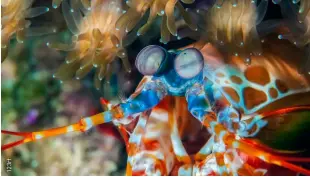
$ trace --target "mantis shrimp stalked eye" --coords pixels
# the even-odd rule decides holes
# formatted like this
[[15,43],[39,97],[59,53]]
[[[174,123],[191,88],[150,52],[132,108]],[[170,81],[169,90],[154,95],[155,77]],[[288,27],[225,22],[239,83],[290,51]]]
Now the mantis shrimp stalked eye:
[[175,60],[175,64],[174,64],[177,74],[183,78],[190,79],[188,78],[192,78],[195,76],[200,73],[200,72],[203,68],[204,64],[203,60],[203,56],[201,55],[200,51],[194,48],[189,48],[191,49],[187,49],[178,54]]
[[203,34],[201,39],[196,46],[199,47],[199,44],[209,42],[216,46],[221,50],[226,53],[230,55],[234,55],[242,57],[246,62],[250,62],[250,57],[253,55],[262,55],[261,46],[261,41],[258,35],[257,31],[256,26],[262,21],[267,9],[268,4],[268,0],[262,0],[258,6],[256,6],[255,1],[247,0],[217,0],[215,4],[211,9],[206,12],[206,15],[202,10],[201,12],[206,23],[205,28],[205,33]]
[[95,67],[96,68],[96,72],[94,80],[96,88],[100,89],[100,81],[104,78],[109,81],[112,71],[111,63],[117,58],[121,58],[126,71],[130,72],[130,65],[127,58],[127,52],[120,41],[126,33],[114,30],[115,23],[122,13],[121,2],[120,0],[112,1],[105,1],[97,0],[91,1],[91,8],[87,10],[81,1],[74,1],[64,0],[62,3],[62,11],[69,29],[74,35],[72,44],[48,43],[50,47],[60,50],[67,51],[66,63],[62,65],[54,76],[62,80],[68,79],[74,76],[78,79],[83,77]]
[[153,45],[152,45],[145,48],[139,53],[135,62],[135,64],[139,72],[144,75],[153,75],[159,70],[162,63],[166,58],[167,56],[167,52],[161,47]]
[[18,42],[22,43],[25,40],[26,36],[42,35],[45,34],[56,32],[56,28],[52,27],[47,28],[45,27],[36,27],[32,29],[28,29],[30,26],[30,21],[25,18],[30,18],[38,16],[45,13],[49,11],[49,8],[45,7],[38,7],[32,8],[33,0],[1,0],[1,26],[2,24],[1,31],[1,50],[2,52],[1,61],[5,60],[8,54],[8,50],[10,39],[15,35]]
[[149,11],[149,16],[147,22],[137,31],[137,35],[143,35],[147,31],[148,31],[152,24],[155,20],[157,16],[161,16],[162,20],[161,21],[161,41],[166,44],[170,39],[170,34],[177,36],[177,29],[175,13],[175,8],[177,8],[180,14],[183,18],[186,24],[193,30],[197,30],[197,26],[193,22],[188,12],[184,8],[181,2],[186,4],[190,4],[194,2],[194,0],[127,0],[126,2],[129,8],[118,20],[116,24],[116,29],[122,31],[130,32],[137,24],[145,14]]

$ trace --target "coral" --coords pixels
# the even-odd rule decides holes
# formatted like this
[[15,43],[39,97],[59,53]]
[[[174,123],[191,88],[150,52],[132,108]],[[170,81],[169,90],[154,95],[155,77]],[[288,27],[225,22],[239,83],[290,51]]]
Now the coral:
[[190,4],[194,2],[194,0],[135,0],[127,0],[126,2],[129,8],[118,20],[116,24],[116,29],[120,31],[130,32],[137,24],[145,14],[149,11],[149,16],[147,21],[137,32],[138,36],[143,34],[148,31],[151,26],[155,20],[157,16],[161,16],[161,42],[166,43],[170,40],[170,34],[175,35],[173,36],[178,36],[177,29],[175,13],[175,8],[177,8],[180,14],[183,18],[186,24],[193,30],[198,30],[197,26],[193,22],[189,13],[184,8],[180,1],[186,4]]
[[100,89],[100,81],[104,78],[109,81],[112,71],[111,63],[118,57],[122,60],[126,71],[130,72],[130,66],[127,57],[127,53],[125,49],[122,45],[121,40],[125,34],[115,30],[114,26],[117,19],[122,13],[120,1],[111,1],[95,0],[91,2],[91,9],[87,11],[83,5],[78,6],[72,2],[79,2],[77,1],[71,1],[71,7],[67,0],[62,3],[62,11],[68,27],[73,34],[74,34],[72,44],[53,43],[47,43],[51,47],[60,50],[68,51],[66,59],[66,63],[62,65],[54,76],[59,79],[64,80],[71,78],[75,75],[78,80],[83,77],[95,67],[96,71],[94,82],[97,89]]
[[[103,139],[103,135],[95,131],[89,133],[86,135],[79,136],[71,135],[57,139],[53,139],[23,146],[21,146],[11,151],[7,151],[3,153],[2,160],[3,164],[6,164],[6,159],[11,159],[13,170],[9,172],[3,169],[2,174],[6,173],[6,175],[49,175],[47,176],[54,175],[58,176],[61,175],[110,175],[110,173],[118,169],[117,164],[119,157],[121,145],[120,141],[112,137],[106,136]],[[58,115],[56,125],[60,125],[69,122],[69,117],[59,117]],[[8,128],[17,130],[16,124],[12,123],[8,125]],[[10,138],[5,138],[1,141],[10,141]],[[54,149],[60,149],[57,151]],[[89,165],[85,165],[86,162]]]
[[26,36],[40,35],[50,33],[56,32],[56,29],[52,27],[47,28],[45,27],[37,27],[30,30],[28,29],[30,25],[30,21],[25,18],[30,18],[38,16],[49,11],[49,8],[45,7],[40,7],[30,8],[34,0],[2,0],[1,3],[1,23],[2,27],[1,32],[1,48],[2,56],[1,60],[4,61],[8,54],[8,47],[10,39],[15,35],[18,42],[22,43],[25,39]]
[[[117,169],[116,163],[119,157],[120,144],[118,140],[115,139],[109,140],[109,137],[102,138],[102,135],[97,132],[90,133],[92,134],[81,136],[69,136],[53,141],[42,142],[36,146],[36,156],[39,168],[37,170],[38,174],[43,175],[108,175]],[[54,149],[60,149],[63,151],[54,151]],[[86,161],[88,165],[84,165]]]
[[265,14],[268,5],[268,1],[264,0],[256,7],[255,1],[245,0],[217,0],[214,5],[206,14],[202,11],[198,12],[204,15],[205,23],[206,23],[204,29],[201,39],[196,46],[200,48],[199,45],[203,45],[208,42],[212,43],[214,45],[224,52],[230,55],[235,55],[244,58],[246,62],[250,62],[250,55],[262,55],[261,46],[261,41],[256,30],[256,26],[262,21]]

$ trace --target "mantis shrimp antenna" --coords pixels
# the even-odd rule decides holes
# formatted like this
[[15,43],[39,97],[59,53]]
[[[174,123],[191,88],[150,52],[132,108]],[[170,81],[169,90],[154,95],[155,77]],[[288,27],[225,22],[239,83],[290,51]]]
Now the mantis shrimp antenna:
[[194,0],[147,0],[149,1],[141,0],[127,0],[126,2],[129,8],[117,21],[115,26],[117,30],[121,31],[130,32],[137,24],[149,9],[149,16],[147,21],[137,32],[137,36],[145,34],[150,28],[152,24],[155,20],[157,16],[161,16],[162,20],[161,21],[161,41],[166,44],[170,39],[170,34],[177,36],[177,29],[175,15],[175,8],[177,8],[180,14],[183,18],[186,24],[193,30],[197,30],[197,26],[193,22],[188,12],[184,8],[180,1],[187,4],[190,4],[194,2]]
[[68,51],[66,61],[58,70],[53,77],[63,80],[71,79],[74,76],[78,79],[82,78],[94,68],[96,68],[96,72],[94,80],[96,88],[100,89],[100,83],[105,77],[108,82],[112,72],[112,62],[117,58],[121,58],[121,59],[127,72],[131,71],[127,56],[127,53],[125,49],[122,45],[121,40],[125,34],[119,31],[116,31],[114,27],[117,19],[119,18],[122,13],[121,4],[121,0],[109,1],[105,1],[95,0],[91,1],[91,8],[85,10],[85,5],[83,5],[82,1],[72,1],[64,0],[62,3],[62,10],[68,27],[74,35],[72,38],[72,44],[52,43],[54,42],[47,43],[51,47],[59,50]]
[[14,34],[16,38],[19,43],[23,43],[23,42],[27,36],[43,35],[46,34],[56,32],[56,28],[52,27],[46,28],[48,27],[34,27],[29,30],[30,25],[30,21],[25,18],[32,18],[40,15],[45,13],[49,11],[49,8],[45,7],[40,7],[30,8],[34,0],[2,0],[1,3],[1,23],[2,27],[1,32],[1,50],[2,54],[1,59],[2,62],[7,58],[10,38],[11,40]]
[[262,0],[258,6],[256,6],[256,1],[244,0],[217,0],[212,8],[206,12],[204,11],[199,11],[199,14],[203,15],[206,23],[204,29],[206,31],[202,36],[201,40],[196,44],[196,47],[202,46],[209,42],[216,46],[221,50],[230,55],[234,55],[242,57],[245,61],[245,62],[250,64],[250,55],[262,55],[261,42],[256,29],[256,26],[262,21],[267,9],[268,4],[268,0]]

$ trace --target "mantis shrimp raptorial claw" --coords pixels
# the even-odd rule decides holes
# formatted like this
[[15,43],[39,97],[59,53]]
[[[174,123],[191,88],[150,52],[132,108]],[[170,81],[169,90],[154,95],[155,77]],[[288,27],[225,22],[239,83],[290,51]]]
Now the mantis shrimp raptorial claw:
[[[133,120],[131,116],[136,113],[142,112],[151,108],[158,104],[165,94],[164,90],[159,83],[149,82],[141,86],[126,102],[120,104],[113,107],[109,110],[92,116],[83,118],[77,123],[67,126],[36,132],[25,132],[23,133],[6,131],[2,131],[3,134],[8,134],[20,136],[24,136],[24,139],[11,143],[2,146],[2,151],[12,147],[25,143],[37,140],[42,138],[64,134],[75,131],[85,132],[86,131],[94,126],[105,123],[110,122],[113,120],[126,124]],[[110,106],[107,102],[108,108]]]
[[43,138],[60,135],[75,131],[85,132],[86,131],[92,127],[103,123],[109,122],[112,120],[110,114],[110,112],[103,112],[105,113],[100,113],[90,117],[83,118],[77,123],[67,126],[56,128],[35,132],[15,132],[3,130],[1,130],[1,133],[4,134],[14,135],[23,137],[23,139],[7,144],[1,146],[1,150],[5,150],[12,147],[22,144],[38,140]]

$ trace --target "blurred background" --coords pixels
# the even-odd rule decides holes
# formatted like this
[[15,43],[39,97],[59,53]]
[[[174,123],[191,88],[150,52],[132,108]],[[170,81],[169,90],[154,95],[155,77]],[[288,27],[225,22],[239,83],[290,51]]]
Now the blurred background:
[[[58,30],[56,34],[43,35],[36,37],[27,38],[23,43],[18,43],[15,38],[10,41],[8,58],[1,65],[1,129],[16,131],[36,131],[71,124],[77,122],[80,118],[98,113],[103,111],[100,101],[101,97],[112,100],[116,103],[120,100],[117,90],[121,82],[126,89],[121,90],[127,94],[134,88],[132,84],[119,79],[132,77],[123,71],[117,72],[111,76],[110,84],[106,82],[102,82],[102,87],[99,91],[94,87],[93,80],[93,71],[82,80],[71,79],[63,82],[52,77],[65,59],[65,53],[50,48],[45,44],[51,39],[67,41],[73,36],[67,28],[60,8],[55,9],[51,7],[53,1],[49,0],[36,0],[31,7],[46,6],[51,10],[47,13],[30,19],[32,27],[41,26],[56,26]],[[73,133],[61,136],[44,139],[41,141],[25,144],[9,150],[2,152],[1,160],[2,168],[1,175],[120,175],[124,175],[124,172],[127,158],[124,144],[116,128],[112,125],[107,124],[103,126],[94,128],[85,133]],[[2,136],[2,144],[14,141],[19,137],[9,136]],[[8,172],[5,169],[9,158],[13,166],[12,171]],[[120,61],[112,64],[116,71],[120,69]]]
[[[46,129],[71,124],[76,122],[83,117],[95,114],[102,110],[100,103],[100,97],[107,97],[112,98],[117,96],[115,92],[116,86],[100,90],[95,89],[92,82],[93,77],[87,77],[81,81],[73,79],[69,81],[62,82],[52,77],[55,71],[64,59],[64,56],[59,52],[46,46],[45,38],[37,37],[20,44],[13,40],[9,46],[13,49],[6,61],[2,63],[1,70],[1,99],[2,103],[1,110],[1,117],[2,129],[17,131],[33,131]],[[19,146],[13,149],[2,152],[2,164],[6,164],[7,159],[11,159],[13,168],[10,174],[7,174],[5,169],[1,171],[1,175],[108,175],[117,174],[122,175],[126,164],[126,154],[124,145],[119,136],[117,129],[110,125],[105,125],[104,129],[99,127],[84,133],[73,133],[62,136],[49,138],[39,141]],[[2,136],[2,143],[14,141],[18,137]],[[64,32],[56,35],[65,38],[67,34]]]

